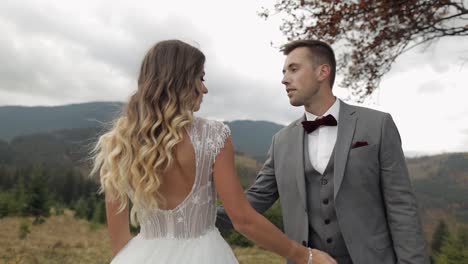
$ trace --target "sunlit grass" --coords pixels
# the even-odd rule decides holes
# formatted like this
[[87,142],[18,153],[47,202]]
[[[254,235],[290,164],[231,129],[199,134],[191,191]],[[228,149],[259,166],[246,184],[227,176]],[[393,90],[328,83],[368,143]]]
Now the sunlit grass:
[[[109,263],[111,256],[106,227],[102,225],[92,225],[88,222],[84,220],[78,220],[74,218],[71,211],[65,211],[65,215],[49,217],[44,224],[36,225],[32,225],[33,218],[29,218],[9,217],[0,219],[0,264],[40,264],[44,263],[51,264],[98,264]],[[250,248],[235,248],[234,251],[241,264],[267,264],[284,263],[284,259],[266,251],[260,249],[256,247]],[[20,240],[20,225],[22,221],[26,221],[29,225],[30,232],[24,240]]]

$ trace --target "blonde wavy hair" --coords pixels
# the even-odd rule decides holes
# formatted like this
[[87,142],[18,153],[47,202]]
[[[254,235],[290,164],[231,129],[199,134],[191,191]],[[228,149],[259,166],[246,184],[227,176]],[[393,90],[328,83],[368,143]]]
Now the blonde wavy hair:
[[165,201],[158,191],[161,184],[161,176],[175,161],[174,148],[183,138],[183,128],[192,122],[194,109],[200,101],[202,93],[197,83],[203,74],[205,59],[204,54],[197,48],[178,40],[167,40],[158,43],[149,50],[143,60],[138,79],[138,89],[130,98],[121,116],[115,120],[112,128],[100,137],[92,152],[94,163],[91,173],[93,175],[99,172],[101,185],[100,192],[105,192],[107,200],[120,202],[119,212],[123,211],[128,204],[127,194],[132,191],[131,225],[138,225],[137,212],[139,208],[158,208]]

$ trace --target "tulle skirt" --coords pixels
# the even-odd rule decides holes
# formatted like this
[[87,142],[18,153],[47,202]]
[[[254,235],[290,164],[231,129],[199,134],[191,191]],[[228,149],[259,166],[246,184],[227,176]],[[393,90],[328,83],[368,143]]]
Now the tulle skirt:
[[215,228],[198,238],[186,239],[156,238],[158,239],[145,239],[138,235],[131,239],[117,254],[113,259],[111,264],[131,264],[135,263],[142,264],[180,264],[184,263],[197,264],[239,264],[230,247],[219,233],[218,229]]

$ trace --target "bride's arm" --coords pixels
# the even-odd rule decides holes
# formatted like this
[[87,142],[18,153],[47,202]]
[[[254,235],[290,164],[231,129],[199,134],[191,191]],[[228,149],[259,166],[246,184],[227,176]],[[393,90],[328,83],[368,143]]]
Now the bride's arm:
[[297,263],[307,263],[308,255],[308,249],[296,242],[290,239],[267,219],[253,209],[245,196],[236,172],[234,162],[234,153],[230,136],[226,141],[224,146],[216,158],[214,166],[214,180],[218,194],[229,217],[232,221],[235,229],[242,234],[259,245],[286,258],[290,259]]
[[119,206],[119,202],[111,202],[106,199],[106,207],[107,225],[108,231],[110,238],[112,254],[114,256],[126,245],[131,238],[129,223],[129,217],[128,204],[122,212],[118,213]]

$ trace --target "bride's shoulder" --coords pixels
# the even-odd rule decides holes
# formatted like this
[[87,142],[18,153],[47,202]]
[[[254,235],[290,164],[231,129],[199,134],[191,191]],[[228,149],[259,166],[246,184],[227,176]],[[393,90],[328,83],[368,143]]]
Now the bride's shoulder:
[[221,121],[208,119],[200,117],[194,117],[193,119],[196,124],[203,126],[208,129],[213,130],[220,130],[229,129],[229,127]]

